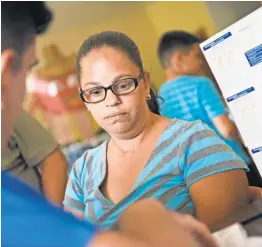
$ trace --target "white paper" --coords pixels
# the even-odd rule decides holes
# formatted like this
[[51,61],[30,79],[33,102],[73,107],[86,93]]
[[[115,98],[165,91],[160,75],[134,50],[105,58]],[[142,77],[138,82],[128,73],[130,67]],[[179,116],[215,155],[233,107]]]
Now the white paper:
[[262,176],[262,149],[259,148],[262,147],[262,30],[262,7],[220,32],[201,44],[200,46],[207,61],[217,81],[235,122],[238,128],[245,145],[249,150]]
[[239,224],[235,224],[231,226],[217,232],[213,234],[219,245],[219,247],[247,247],[246,244],[247,238],[247,234],[243,227]]
[[262,247],[262,237],[252,237],[247,239],[247,245],[245,246],[250,247]]
[[232,225],[217,232],[213,233],[214,238],[216,239],[219,245],[219,247],[262,247],[262,237],[248,237],[246,232],[244,228],[238,223],[233,225]]

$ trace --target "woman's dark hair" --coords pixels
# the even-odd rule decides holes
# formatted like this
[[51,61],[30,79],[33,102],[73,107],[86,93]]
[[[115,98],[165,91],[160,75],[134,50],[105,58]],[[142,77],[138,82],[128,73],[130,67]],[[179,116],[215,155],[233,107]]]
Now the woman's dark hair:
[[[136,64],[142,74],[143,70],[144,72],[141,56],[138,48],[134,41],[126,35],[124,33],[111,31],[107,31],[98,33],[89,37],[82,45],[79,50],[77,55],[76,66],[78,79],[80,83],[81,69],[80,63],[82,59],[90,52],[95,49],[100,48],[106,46],[114,48],[119,50],[125,53],[134,64]],[[148,102],[149,109],[154,113],[160,115],[158,102],[157,97],[158,99],[156,87],[153,85],[151,85],[150,92],[151,98]]]

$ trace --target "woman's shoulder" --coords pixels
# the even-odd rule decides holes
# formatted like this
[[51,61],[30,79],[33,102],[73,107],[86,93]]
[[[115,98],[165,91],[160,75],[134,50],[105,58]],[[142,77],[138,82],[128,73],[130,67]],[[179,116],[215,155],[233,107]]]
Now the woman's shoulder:
[[177,119],[173,119],[166,130],[164,134],[166,138],[168,138],[172,136],[175,137],[174,140],[179,141],[179,143],[187,146],[191,144],[198,139],[201,139],[207,137],[212,137],[210,136],[216,137],[216,133],[207,126],[206,124],[199,120],[195,121],[188,121]]
[[[97,146],[86,150],[83,154],[77,161],[80,162],[85,162],[85,163],[89,160],[91,159],[94,160],[94,158],[102,158],[102,152],[105,150],[108,140],[105,141],[101,144]],[[97,156],[99,157],[96,157]]]
[[83,170],[87,168],[91,168],[98,162],[100,162],[101,163],[104,158],[105,151],[108,140],[106,140],[101,144],[96,147],[88,149],[83,153],[81,157],[76,160],[73,167],[80,173],[82,173]]
[[168,130],[171,132],[179,132],[180,134],[185,133],[193,133],[200,130],[209,130],[210,128],[204,123],[200,120],[192,121],[187,121],[175,118],[174,117],[168,126],[167,130]]

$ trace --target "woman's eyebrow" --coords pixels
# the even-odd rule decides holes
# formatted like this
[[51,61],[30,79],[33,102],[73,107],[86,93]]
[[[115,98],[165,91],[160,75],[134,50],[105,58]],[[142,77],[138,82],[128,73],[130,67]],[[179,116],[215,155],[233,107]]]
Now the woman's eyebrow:
[[84,88],[88,85],[100,86],[101,85],[97,82],[85,82],[87,83],[83,83],[83,88]]
[[[126,77],[134,77],[130,74],[121,74],[117,76],[113,79],[112,84],[117,81],[122,79]],[[102,85],[98,82],[91,82],[93,81],[89,82],[83,83],[83,88],[84,88],[89,85],[97,86],[101,86]]]
[[117,76],[113,79],[113,83],[125,77],[134,77],[132,75],[128,74],[121,74]]

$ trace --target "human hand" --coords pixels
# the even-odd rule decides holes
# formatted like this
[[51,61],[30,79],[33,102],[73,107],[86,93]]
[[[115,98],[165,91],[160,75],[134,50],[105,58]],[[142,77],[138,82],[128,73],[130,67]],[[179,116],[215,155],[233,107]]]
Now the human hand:
[[194,238],[198,241],[201,247],[218,247],[218,245],[212,235],[207,226],[201,222],[197,220],[190,215],[181,214],[176,212],[171,212],[172,215],[175,221],[177,222],[188,231],[192,234]]
[[253,202],[262,198],[262,188],[251,186],[249,186],[249,189],[251,198],[251,202]]

